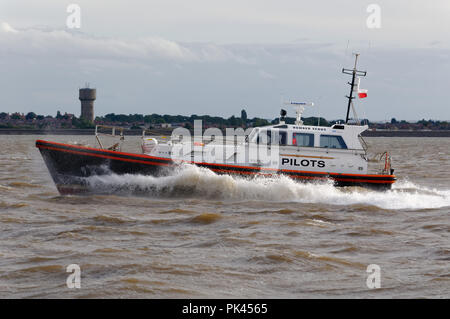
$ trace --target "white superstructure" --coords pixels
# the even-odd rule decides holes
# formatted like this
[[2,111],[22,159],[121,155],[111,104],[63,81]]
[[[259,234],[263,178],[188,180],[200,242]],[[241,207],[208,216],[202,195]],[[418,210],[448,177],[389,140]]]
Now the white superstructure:
[[157,143],[151,142],[152,146],[150,151],[145,153],[152,156],[184,160],[189,162],[200,163],[219,163],[243,166],[260,166],[274,169],[322,172],[367,174],[367,164],[366,151],[359,135],[367,129],[367,125],[362,126],[342,124],[336,124],[330,127],[282,124],[254,128],[248,136],[237,143],[219,139],[202,138],[202,142],[182,141],[173,140],[167,143]]

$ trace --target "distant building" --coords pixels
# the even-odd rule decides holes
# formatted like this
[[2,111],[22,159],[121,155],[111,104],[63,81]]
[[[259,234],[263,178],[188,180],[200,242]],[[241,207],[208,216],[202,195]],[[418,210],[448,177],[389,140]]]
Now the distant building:
[[81,114],[80,118],[92,123],[94,122],[94,102],[96,98],[96,89],[92,89],[88,87],[84,88],[79,89],[79,98],[81,102]]

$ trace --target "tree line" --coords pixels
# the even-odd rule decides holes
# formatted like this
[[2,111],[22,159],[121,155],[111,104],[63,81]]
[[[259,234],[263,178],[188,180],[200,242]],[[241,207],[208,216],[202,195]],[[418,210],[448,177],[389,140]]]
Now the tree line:
[[[155,127],[165,123],[184,127],[188,128],[192,128],[195,120],[202,120],[203,124],[209,126],[214,126],[219,128],[234,127],[256,127],[280,123],[278,118],[270,120],[257,117],[248,118],[246,110],[242,110],[240,116],[233,116],[226,118],[218,116],[204,115],[200,115],[194,114],[189,116],[183,115],[163,115],[154,113],[149,115],[139,114],[120,114],[110,113],[103,116],[97,116],[93,124],[72,114],[57,112],[55,117],[49,115],[45,116],[30,112],[26,114],[0,112],[0,128],[10,128],[14,127],[33,128],[42,128],[57,125],[62,128],[92,128],[97,124],[102,124],[131,127],[136,129],[144,127]],[[450,130],[450,124],[446,121],[427,120],[423,119],[415,123],[411,123],[404,120],[398,120],[394,118],[384,123],[370,123],[370,127],[376,129],[388,129],[415,130],[419,129]],[[330,126],[338,122],[344,123],[344,119],[329,121],[321,117],[306,117],[302,119],[305,125],[318,126]],[[286,117],[284,121],[288,124],[294,124],[296,119],[293,117]],[[365,119],[360,122],[364,124],[369,124],[369,120]]]

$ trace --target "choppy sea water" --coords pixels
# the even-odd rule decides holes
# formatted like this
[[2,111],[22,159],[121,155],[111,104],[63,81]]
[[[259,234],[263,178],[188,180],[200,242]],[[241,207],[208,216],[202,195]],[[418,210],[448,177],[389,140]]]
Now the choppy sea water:
[[[95,188],[116,191],[115,195],[60,196],[34,143],[37,138],[66,142],[81,141],[95,146],[93,137],[74,136],[0,136],[0,297],[5,298],[247,298],[450,298],[450,138],[366,138],[373,154],[390,149],[398,181],[391,190],[382,192],[353,187],[336,188],[329,184],[302,184],[285,177],[250,180],[227,176],[219,176],[208,170],[190,166],[182,167],[172,176],[157,178],[142,176],[108,176],[91,178],[90,182]],[[366,284],[368,264],[378,264],[381,270],[381,289],[369,289]],[[81,289],[68,289],[66,266],[77,263],[81,270]],[[130,138],[129,150],[137,149],[138,140]],[[138,190],[139,196],[131,195],[132,190]]]

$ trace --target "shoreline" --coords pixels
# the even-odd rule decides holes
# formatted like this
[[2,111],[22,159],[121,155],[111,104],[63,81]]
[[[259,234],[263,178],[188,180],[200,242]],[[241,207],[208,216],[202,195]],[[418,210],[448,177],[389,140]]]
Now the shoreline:
[[399,131],[401,130],[393,131],[372,131],[368,130],[362,133],[363,138],[364,137],[450,137],[450,130],[445,130],[423,131]]
[[[53,130],[31,129],[0,129],[0,135],[94,135],[95,131],[94,129],[57,129]],[[450,137],[450,130],[421,131],[374,131],[368,130],[362,133],[362,137]],[[152,135],[171,135],[172,130],[156,129],[151,129],[155,134]],[[142,135],[142,130],[126,130],[123,135],[134,136]]]
[[[90,135],[95,136],[95,129],[56,129],[52,130],[42,129],[0,129],[0,135]],[[124,136],[138,136],[142,135],[142,130],[124,130]],[[170,135],[173,130],[164,130],[152,129],[151,132],[155,132],[155,135]]]

